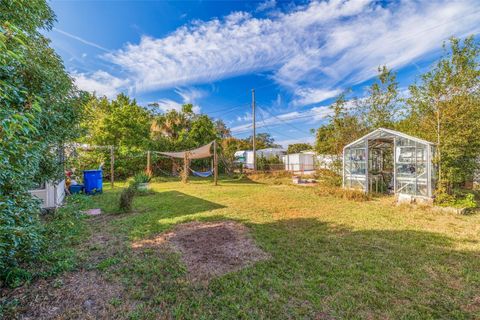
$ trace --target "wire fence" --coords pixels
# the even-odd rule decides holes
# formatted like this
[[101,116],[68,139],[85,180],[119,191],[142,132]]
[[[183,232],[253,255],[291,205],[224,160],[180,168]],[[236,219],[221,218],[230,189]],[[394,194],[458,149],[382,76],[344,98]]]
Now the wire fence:
[[[298,162],[289,162],[283,163],[257,163],[256,171],[266,173],[280,173],[278,172],[290,173],[293,175],[312,175],[319,171],[324,170],[334,171],[332,172],[340,173],[341,169],[341,165],[335,162],[316,162],[312,163]],[[236,162],[235,169],[236,172],[247,173],[251,173],[255,171],[253,164],[237,163]]]

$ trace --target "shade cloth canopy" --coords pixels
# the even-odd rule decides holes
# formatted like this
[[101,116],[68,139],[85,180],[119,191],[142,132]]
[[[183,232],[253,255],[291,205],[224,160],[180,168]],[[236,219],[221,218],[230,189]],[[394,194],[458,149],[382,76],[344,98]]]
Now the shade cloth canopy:
[[157,152],[160,154],[175,158],[179,158],[184,159],[186,154],[187,154],[188,159],[198,159],[210,157],[212,156],[212,154],[210,150],[211,146],[214,142],[214,141],[211,142],[198,148],[192,150],[179,152]]

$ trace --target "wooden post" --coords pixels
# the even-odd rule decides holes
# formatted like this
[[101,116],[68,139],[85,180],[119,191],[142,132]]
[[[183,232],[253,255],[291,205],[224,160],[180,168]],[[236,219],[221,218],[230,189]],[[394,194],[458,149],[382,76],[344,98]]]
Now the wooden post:
[[110,163],[110,179],[111,187],[113,190],[114,186],[114,160],[115,162],[114,153],[114,146],[111,146],[110,149],[110,158],[111,156]]
[[189,168],[188,161],[188,152],[185,152],[184,159],[184,165],[182,181],[183,183],[187,183],[188,181],[189,171],[188,173]]
[[147,151],[147,163],[146,174],[150,177],[152,176],[151,161],[151,152],[149,151]]
[[214,181],[214,185],[217,186],[218,184],[218,167],[217,150],[217,144],[215,140],[213,145],[214,147]]

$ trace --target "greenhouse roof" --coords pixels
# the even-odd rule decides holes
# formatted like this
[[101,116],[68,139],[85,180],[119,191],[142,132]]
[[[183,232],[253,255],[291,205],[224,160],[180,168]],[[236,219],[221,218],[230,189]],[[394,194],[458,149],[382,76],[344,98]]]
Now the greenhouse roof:
[[412,140],[419,143],[423,144],[434,145],[434,143],[415,137],[409,135],[401,132],[389,129],[381,128],[379,128],[367,134],[360,138],[345,146],[344,149],[356,144],[357,143],[361,142],[363,140],[367,139],[371,140],[379,138],[385,138],[395,136]]

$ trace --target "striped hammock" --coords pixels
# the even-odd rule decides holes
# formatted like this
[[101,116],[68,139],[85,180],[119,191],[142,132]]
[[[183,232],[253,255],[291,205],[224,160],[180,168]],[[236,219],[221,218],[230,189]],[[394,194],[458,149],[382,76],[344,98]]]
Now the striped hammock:
[[200,177],[205,178],[212,176],[213,172],[211,170],[203,172],[193,171],[195,170],[190,169],[193,175],[196,176]]

